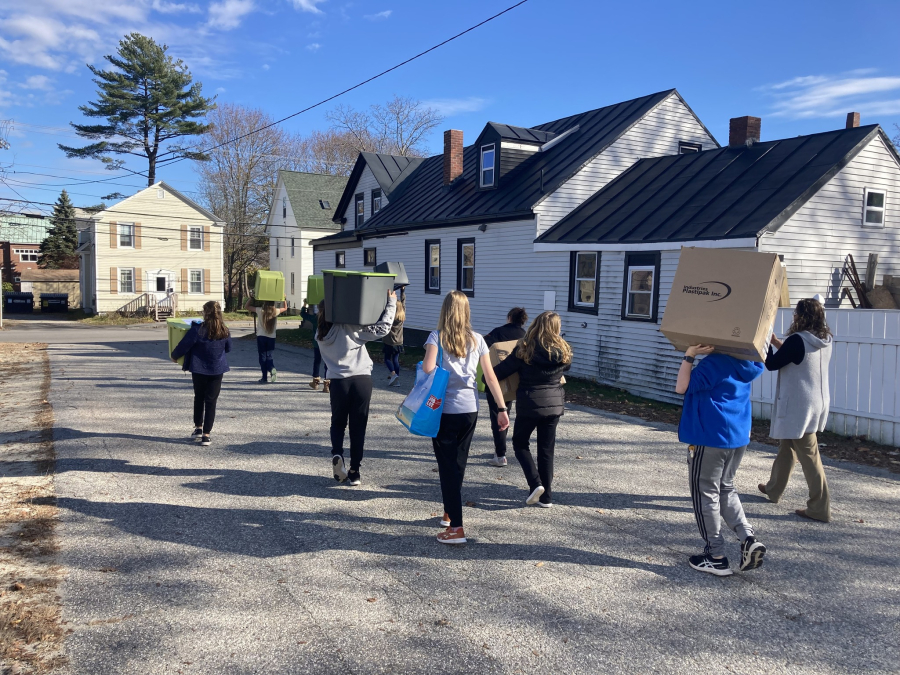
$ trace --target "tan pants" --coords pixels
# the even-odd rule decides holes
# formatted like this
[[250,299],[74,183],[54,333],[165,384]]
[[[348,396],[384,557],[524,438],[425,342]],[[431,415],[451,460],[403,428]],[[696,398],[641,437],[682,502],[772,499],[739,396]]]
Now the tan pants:
[[770,479],[766,485],[766,493],[770,501],[774,503],[779,502],[787,485],[796,462],[800,463],[809,488],[809,497],[806,510],[807,516],[827,523],[831,520],[829,491],[819,452],[816,433],[809,433],[798,439],[780,439],[779,450],[772,467]]

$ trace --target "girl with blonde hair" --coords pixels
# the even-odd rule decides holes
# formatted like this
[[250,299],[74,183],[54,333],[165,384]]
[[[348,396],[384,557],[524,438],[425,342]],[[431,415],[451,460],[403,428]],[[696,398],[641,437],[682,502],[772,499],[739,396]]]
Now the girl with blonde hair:
[[[504,400],[489,358],[489,350],[482,336],[472,330],[470,323],[470,309],[468,299],[464,293],[454,290],[445,297],[441,309],[437,331],[432,331],[427,340],[423,367],[424,373],[431,373],[439,366],[450,372],[449,381],[444,400],[439,432],[433,440],[433,446],[438,465],[444,508],[444,514],[441,523],[447,529],[438,535],[438,541],[447,544],[467,543],[463,527],[461,489],[470,447],[478,417],[478,402],[476,372],[480,362],[486,383],[497,402]],[[498,422],[501,429],[509,428],[509,420],[506,407],[498,409]]]
[[[572,350],[561,334],[561,320],[557,312],[545,311],[536,318],[514,352],[495,368],[495,375],[500,381],[516,373],[520,374],[516,396],[518,407],[513,435],[513,446],[516,457],[522,467],[530,492],[525,504],[548,508],[552,506],[551,485],[553,477],[553,463],[557,428],[560,417],[564,414],[565,395],[561,380],[563,373],[569,370],[572,362]],[[537,464],[529,448],[530,437],[537,430]]]

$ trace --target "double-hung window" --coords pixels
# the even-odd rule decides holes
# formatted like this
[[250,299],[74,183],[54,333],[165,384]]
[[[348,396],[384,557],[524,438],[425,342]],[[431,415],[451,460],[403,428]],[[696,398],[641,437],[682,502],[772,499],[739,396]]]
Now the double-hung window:
[[886,192],[882,190],[878,190],[866,188],[864,191],[864,201],[863,226],[875,228],[883,228],[886,202]]
[[372,193],[371,202],[371,211],[372,215],[376,214],[381,210],[382,204],[382,193],[381,189],[373,189],[371,195]]
[[426,266],[425,273],[425,293],[440,294],[441,285],[440,262],[440,240],[426,240],[425,245]]
[[203,269],[191,269],[189,272],[189,288],[188,290],[189,294],[203,294]]
[[496,155],[495,148],[495,144],[489,144],[481,147],[480,176],[480,187],[493,187],[495,180],[495,161]]
[[364,210],[365,202],[364,193],[355,194],[355,226],[358,228],[364,224],[365,216]]
[[188,231],[188,250],[197,251],[203,249],[203,230],[201,226],[189,226]]
[[134,224],[120,223],[118,224],[119,244],[119,248],[134,248]]
[[368,248],[364,250],[364,266],[369,266],[373,267],[377,265],[377,250],[374,248]]
[[457,239],[457,289],[469,296],[474,296],[475,249],[475,239]]
[[337,251],[335,254],[335,267],[340,269],[345,268],[346,260],[344,251]]
[[600,252],[572,252],[570,260],[570,287],[569,310],[593,314],[598,314],[598,296]]
[[657,317],[659,271],[660,267],[660,255],[658,251],[648,253],[627,253],[625,259],[625,276],[623,282],[623,294],[622,319],[644,321],[655,321]]
[[126,293],[130,294],[135,292],[135,287],[134,268],[119,268],[119,293]]

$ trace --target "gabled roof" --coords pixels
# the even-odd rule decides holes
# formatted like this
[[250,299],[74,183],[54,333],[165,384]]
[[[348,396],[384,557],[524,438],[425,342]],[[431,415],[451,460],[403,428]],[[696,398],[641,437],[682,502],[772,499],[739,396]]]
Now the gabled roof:
[[659,104],[677,92],[673,89],[537,125],[527,131],[556,135],[578,126],[577,130],[545,152],[537,152],[504,177],[497,189],[479,191],[477,183],[477,148],[473,145],[464,148],[462,176],[449,186],[443,186],[443,154],[428,157],[403,183],[402,193],[392,198],[388,206],[365,223],[358,231],[362,233],[377,232],[469,222],[482,222],[487,219],[525,217],[531,217],[533,206],[553,191],[604,150]]
[[210,220],[214,221],[219,224],[224,224],[223,220],[191,199],[175,189],[164,181],[158,181],[152,185],[138,192],[107,208],[106,210],[94,212],[87,216],[93,220],[98,220],[102,218],[104,214],[114,212],[138,195],[152,189],[156,189],[161,187],[190,207],[194,209]]
[[877,124],[786,139],[679,155],[640,160],[537,239],[537,243],[592,244],[614,243],[628,244],[754,238],[766,231],[774,231],[789,218],[878,134],[885,135]]
[[423,162],[423,158],[417,158],[369,152],[361,152],[347,181],[347,186],[341,198],[333,215],[335,221],[339,222],[353,198],[356,186],[366,166],[370,169],[387,199],[391,200],[393,194],[406,177]]
[[534,129],[503,124],[492,122],[488,122],[485,131],[489,128],[496,132],[503,140],[542,144],[550,140],[557,135],[556,133],[542,130],[535,128]]
[[337,206],[349,179],[345,176],[279,170],[279,178],[284,186],[298,227],[303,228],[334,230],[340,228],[333,221]]

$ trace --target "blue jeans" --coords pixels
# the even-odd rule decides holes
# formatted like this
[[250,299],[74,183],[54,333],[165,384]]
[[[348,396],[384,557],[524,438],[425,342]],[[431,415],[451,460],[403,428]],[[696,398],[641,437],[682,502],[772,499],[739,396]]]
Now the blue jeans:
[[399,374],[400,370],[400,365],[399,358],[400,352],[399,348],[391,345],[383,344],[383,356],[385,365],[389,372],[391,372]]
[[327,366],[324,366],[321,355],[321,351],[316,341],[314,343],[313,376],[315,378],[320,378],[320,372],[324,367],[324,379],[327,379]]
[[273,338],[257,335],[257,343],[259,359],[259,364],[262,372],[262,376],[264,380],[268,378],[268,374],[274,369],[274,358],[275,338]]

